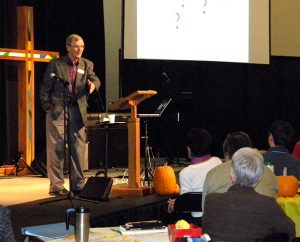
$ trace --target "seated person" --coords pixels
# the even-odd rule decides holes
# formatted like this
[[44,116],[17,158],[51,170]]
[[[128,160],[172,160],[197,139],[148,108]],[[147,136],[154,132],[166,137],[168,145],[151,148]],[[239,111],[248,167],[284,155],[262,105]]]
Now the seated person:
[[11,223],[10,215],[10,211],[9,209],[5,207],[0,205],[0,242],[14,242],[15,240],[13,231]]
[[[244,132],[239,131],[228,134],[223,144],[223,150],[225,161],[224,163],[210,170],[207,175],[204,184],[202,198],[202,207],[204,207],[206,195],[212,193],[223,193],[227,191],[230,186],[232,186],[232,182],[230,178],[231,161],[230,161],[234,153],[239,149],[245,147],[252,147],[252,143],[249,136]],[[255,188],[258,193],[272,197],[277,198],[278,190],[278,183],[277,178],[274,174],[269,168],[265,168],[263,175],[261,180]]]
[[246,147],[238,150],[233,156],[231,162],[231,172],[230,174],[233,184],[226,193],[213,193],[206,196],[204,213],[202,219],[202,228],[204,232],[208,234],[214,241],[218,240],[233,241],[256,241],[256,239],[261,239],[270,234],[275,233],[285,233],[289,235],[290,239],[293,239],[295,235],[295,225],[291,219],[287,217],[276,201],[272,198],[255,192],[254,188],[260,180],[264,171],[264,161],[262,156],[257,149]]
[[291,141],[293,136],[293,127],[289,123],[285,121],[280,120],[274,122],[271,126],[270,132],[268,138],[268,142],[270,147],[268,151],[263,155],[265,162],[271,163],[274,167],[274,171],[275,175],[279,176],[283,175],[284,166],[286,167],[287,175],[291,175],[295,176],[299,181],[300,177],[300,160],[289,153],[287,147]]
[[300,159],[300,139],[299,142],[298,140],[294,146],[292,154],[299,159]]
[[[210,148],[212,141],[210,134],[205,129],[193,128],[187,133],[186,139],[188,155],[191,160],[191,165],[188,166],[181,170],[179,174],[180,194],[183,194],[189,192],[203,192],[203,186],[206,175],[209,171],[209,170],[222,163],[222,162],[218,157],[214,157],[210,155]],[[168,210],[170,214],[173,211],[175,199],[169,201],[169,205]],[[194,217],[201,217],[203,212],[193,212],[192,215]]]

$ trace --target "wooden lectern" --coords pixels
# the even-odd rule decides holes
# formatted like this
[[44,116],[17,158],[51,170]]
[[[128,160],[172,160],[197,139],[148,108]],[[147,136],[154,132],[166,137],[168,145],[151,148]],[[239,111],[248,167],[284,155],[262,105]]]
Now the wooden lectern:
[[131,116],[128,120],[128,180],[128,184],[122,184],[113,186],[112,191],[112,195],[127,195],[140,196],[147,195],[151,193],[151,186],[142,186],[140,179],[140,120],[137,115],[137,107],[140,103],[158,93],[153,90],[139,90],[132,93],[126,97],[121,99],[116,102],[109,104],[108,109],[110,111],[115,111],[122,110],[131,109]]

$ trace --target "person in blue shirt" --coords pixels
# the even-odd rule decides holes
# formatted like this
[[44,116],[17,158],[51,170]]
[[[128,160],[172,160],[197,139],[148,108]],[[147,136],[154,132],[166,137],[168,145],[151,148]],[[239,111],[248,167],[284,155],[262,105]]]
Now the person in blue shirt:
[[[265,163],[271,163],[274,167],[274,172],[276,176],[285,175],[291,175],[295,176],[299,181],[300,177],[300,160],[291,154],[289,153],[288,146],[292,140],[294,132],[292,125],[288,121],[279,120],[272,123],[269,134],[268,138],[268,142],[270,147],[268,151],[263,155]],[[284,175],[284,170],[287,172]]]

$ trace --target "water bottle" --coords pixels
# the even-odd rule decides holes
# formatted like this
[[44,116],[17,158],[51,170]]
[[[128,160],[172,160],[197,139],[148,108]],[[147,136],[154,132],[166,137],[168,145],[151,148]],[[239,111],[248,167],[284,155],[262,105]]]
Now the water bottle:
[[89,208],[88,208],[81,207],[76,209],[72,208],[67,209],[66,214],[66,228],[68,231],[69,227],[70,215],[73,214],[75,214],[76,219],[75,226],[75,242],[88,242],[89,238],[90,224],[90,212]]

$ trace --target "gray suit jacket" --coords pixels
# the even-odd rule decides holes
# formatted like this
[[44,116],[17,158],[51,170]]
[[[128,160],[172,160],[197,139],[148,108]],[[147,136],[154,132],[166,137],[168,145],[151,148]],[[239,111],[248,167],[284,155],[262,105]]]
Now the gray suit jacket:
[[[40,93],[40,97],[42,106],[45,111],[50,113],[53,120],[58,119],[63,111],[63,100],[64,86],[63,82],[58,81],[54,78],[51,78],[51,74],[54,73],[58,77],[70,82],[68,64],[70,60],[68,56],[64,56],[60,58],[50,62],[44,75],[43,82],[41,86]],[[76,77],[76,81],[75,98],[77,101],[80,111],[83,123],[85,124],[87,119],[87,110],[86,112],[87,104],[86,96],[87,92],[86,83],[88,79],[95,84],[97,91],[100,86],[100,80],[95,74],[93,70],[93,63],[85,58],[80,58],[78,66],[78,71]]]

